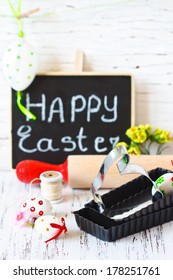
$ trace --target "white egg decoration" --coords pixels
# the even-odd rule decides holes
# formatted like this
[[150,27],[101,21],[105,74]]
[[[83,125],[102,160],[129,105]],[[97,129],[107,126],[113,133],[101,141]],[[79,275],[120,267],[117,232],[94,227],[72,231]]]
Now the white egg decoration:
[[30,217],[37,219],[39,217],[45,215],[50,214],[52,210],[52,206],[50,202],[48,200],[41,198],[31,198],[27,200],[22,204],[21,209],[22,212],[26,211]]
[[35,77],[37,71],[38,61],[36,53],[31,45],[24,40],[23,38],[19,38],[19,39],[12,43],[8,46],[3,57],[2,65],[4,74],[11,87],[12,88],[17,91],[22,91],[24,90],[31,84]]
[[62,225],[58,224],[60,223],[59,219],[55,216],[51,215],[46,215],[42,217],[40,217],[35,221],[35,225],[34,227],[36,231],[42,238],[45,242],[47,242],[56,238],[64,231],[65,233],[67,230],[64,218],[61,218]]
[[162,195],[167,195],[173,192],[173,173],[166,173],[164,174],[158,178],[155,182],[156,187],[160,189],[159,190],[164,194]]

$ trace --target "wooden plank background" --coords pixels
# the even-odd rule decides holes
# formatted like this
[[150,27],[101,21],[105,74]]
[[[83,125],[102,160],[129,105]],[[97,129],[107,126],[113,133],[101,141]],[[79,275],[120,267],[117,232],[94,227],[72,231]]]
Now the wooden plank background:
[[[44,1],[38,0],[37,2],[29,1],[22,1],[22,11],[27,11],[36,8],[40,8],[40,11],[30,17],[23,19],[23,28],[26,40],[34,46],[39,56],[39,65],[38,72],[63,71],[74,71],[75,55],[76,50],[80,49],[85,53],[84,62],[84,71],[117,72],[130,72],[135,76],[136,99],[136,124],[145,123],[149,123],[155,127],[159,126],[164,129],[169,129],[173,135],[172,119],[173,89],[173,38],[172,34],[173,20],[173,2],[169,0],[165,2],[161,0],[121,0],[81,1],[74,0],[66,1],[53,0],[49,1]],[[0,66],[0,147],[6,145],[7,151],[10,144],[10,91],[9,86],[3,78],[2,68]],[[6,1],[1,1],[0,18],[0,62],[5,49],[11,42],[17,38],[18,29],[17,24]],[[5,169],[5,163],[0,165]]]

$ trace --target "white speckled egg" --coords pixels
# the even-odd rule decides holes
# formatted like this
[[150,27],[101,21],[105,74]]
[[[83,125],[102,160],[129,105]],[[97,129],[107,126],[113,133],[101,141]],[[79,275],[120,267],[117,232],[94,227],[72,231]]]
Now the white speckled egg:
[[34,227],[37,233],[45,240],[49,239],[55,236],[59,230],[59,229],[51,227],[50,223],[51,224],[59,224],[59,219],[56,217],[52,215],[46,215],[42,217],[40,217],[35,221],[35,225]]
[[47,200],[42,198],[30,198],[22,204],[21,209],[22,212],[27,210],[27,214],[28,213],[30,217],[35,218],[37,218],[41,216],[46,215],[51,213],[52,207],[51,203]]
[[9,45],[4,55],[2,63],[3,67],[4,74],[7,80],[12,88],[17,91],[22,91],[28,87],[31,84],[35,77],[37,69],[38,62],[37,60],[37,56],[32,46],[26,42],[23,38],[18,38],[17,40]]
[[160,191],[165,195],[169,194],[173,192],[173,173],[166,173],[164,174],[158,178],[155,182],[157,189],[158,187]]

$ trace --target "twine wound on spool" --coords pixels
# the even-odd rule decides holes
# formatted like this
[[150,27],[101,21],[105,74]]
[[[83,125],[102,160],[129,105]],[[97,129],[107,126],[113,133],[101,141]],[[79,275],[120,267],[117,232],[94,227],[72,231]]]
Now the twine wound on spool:
[[52,202],[57,202],[61,200],[62,198],[62,197],[63,177],[61,173],[56,171],[47,171],[40,174],[40,184],[42,197]]

